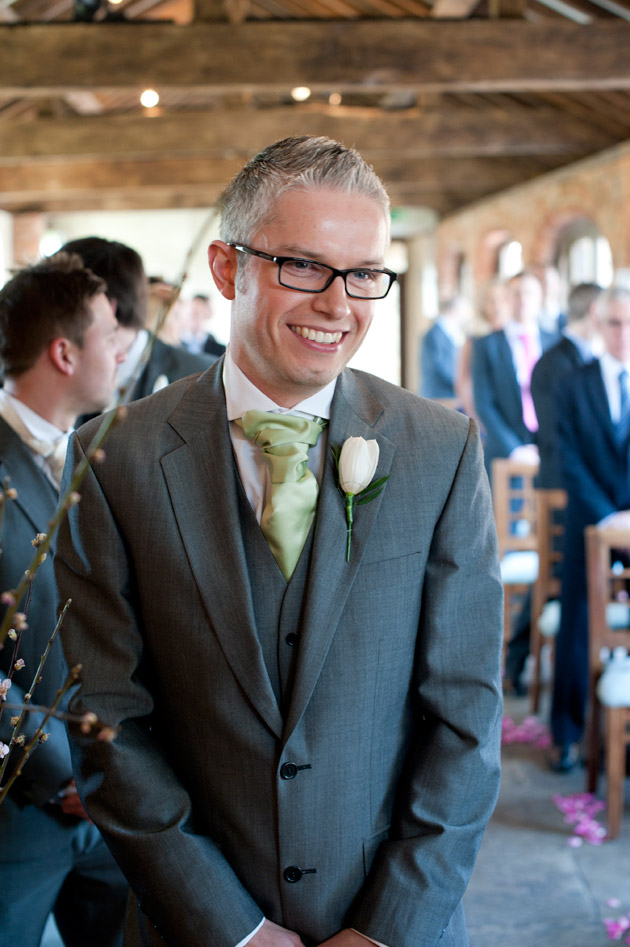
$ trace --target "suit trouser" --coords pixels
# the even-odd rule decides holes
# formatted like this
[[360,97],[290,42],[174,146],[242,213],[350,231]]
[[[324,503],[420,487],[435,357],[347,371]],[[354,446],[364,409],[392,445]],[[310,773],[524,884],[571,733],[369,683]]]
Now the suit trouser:
[[117,947],[121,945],[128,886],[96,828],[85,820],[55,815],[31,805],[20,808],[8,797],[0,807],[0,947],[39,947],[48,916],[52,911],[66,947]]

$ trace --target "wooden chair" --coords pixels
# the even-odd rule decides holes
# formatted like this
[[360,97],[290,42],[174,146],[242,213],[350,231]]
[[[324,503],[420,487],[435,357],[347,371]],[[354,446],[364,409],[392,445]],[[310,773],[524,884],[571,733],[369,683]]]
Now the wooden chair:
[[563,556],[561,543],[564,532],[563,512],[567,504],[566,490],[558,489],[537,491],[537,533],[539,562],[537,578],[532,591],[531,623],[530,630],[530,652],[532,659],[532,675],[530,687],[531,708],[533,713],[539,712],[541,685],[541,657],[544,644],[549,644],[555,651],[555,636],[558,632],[559,622],[554,619],[551,612],[547,610],[548,620],[543,624],[540,620],[546,605],[551,601],[557,602],[557,614],[559,618],[559,603],[561,587],[560,568]]
[[501,572],[505,600],[504,615],[504,645],[509,638],[513,618],[537,578],[538,568],[537,515],[536,517],[537,501],[534,479],[538,471],[538,465],[517,462],[507,459],[495,459],[492,464],[492,485],[493,505],[498,537]]
[[[630,575],[630,568],[621,566],[619,562],[611,563],[611,550],[630,549],[630,530],[601,529],[592,525],[585,530],[589,621],[589,713],[586,736],[587,746],[587,788],[589,792],[596,792],[600,764],[602,709],[596,690],[603,668],[601,652],[603,648],[611,650],[620,645],[630,650],[630,604],[617,601],[620,590],[624,590]],[[630,746],[630,705],[626,707],[604,707],[606,792],[608,825],[608,837],[613,838],[618,836],[621,826],[624,798],[626,747]]]

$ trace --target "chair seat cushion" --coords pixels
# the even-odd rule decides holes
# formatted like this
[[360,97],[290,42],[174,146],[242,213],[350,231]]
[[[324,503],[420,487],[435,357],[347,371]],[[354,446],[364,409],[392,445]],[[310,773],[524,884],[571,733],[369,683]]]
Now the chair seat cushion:
[[501,560],[500,564],[501,580],[503,584],[534,584],[538,575],[538,566],[539,564],[538,553],[533,551],[514,551],[505,554]]

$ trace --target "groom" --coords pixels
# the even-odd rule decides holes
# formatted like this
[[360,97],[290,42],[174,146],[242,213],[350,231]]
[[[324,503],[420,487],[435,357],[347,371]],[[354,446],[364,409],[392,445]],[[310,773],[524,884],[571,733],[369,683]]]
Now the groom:
[[[396,278],[383,265],[389,238],[389,203],[381,182],[357,153],[327,139],[306,137],[276,142],[247,164],[223,194],[221,238],[209,246],[210,269],[217,288],[233,305],[228,354],[208,370],[133,405],[106,445],[106,457],[81,486],[82,499],[60,535],[57,567],[62,599],[74,599],[64,632],[68,660],[85,667],[72,710],[92,711],[121,729],[114,743],[87,743],[75,732],[76,781],[87,809],[118,859],[136,896],[128,915],[126,944],[180,947],[366,947],[370,942],[393,947],[468,944],[461,902],[498,789],[501,706],[499,676],[502,600],[488,487],[475,422],[368,375],[344,368],[369,330],[375,305]],[[374,479],[388,478],[378,498],[355,508],[349,562],[346,558],[346,513],[330,453],[352,436],[377,441],[380,455]],[[89,424],[73,439],[76,464],[94,432]],[[278,476],[274,450],[288,471],[295,452],[298,472]],[[288,492],[290,511],[277,507]]]

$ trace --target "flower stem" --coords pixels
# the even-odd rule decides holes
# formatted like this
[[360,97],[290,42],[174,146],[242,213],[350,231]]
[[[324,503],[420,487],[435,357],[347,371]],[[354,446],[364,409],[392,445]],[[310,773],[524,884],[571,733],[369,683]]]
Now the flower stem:
[[346,557],[346,562],[350,561],[351,538],[354,514],[354,502],[355,498],[353,494],[347,494],[345,496],[345,503],[347,523],[347,534]]

